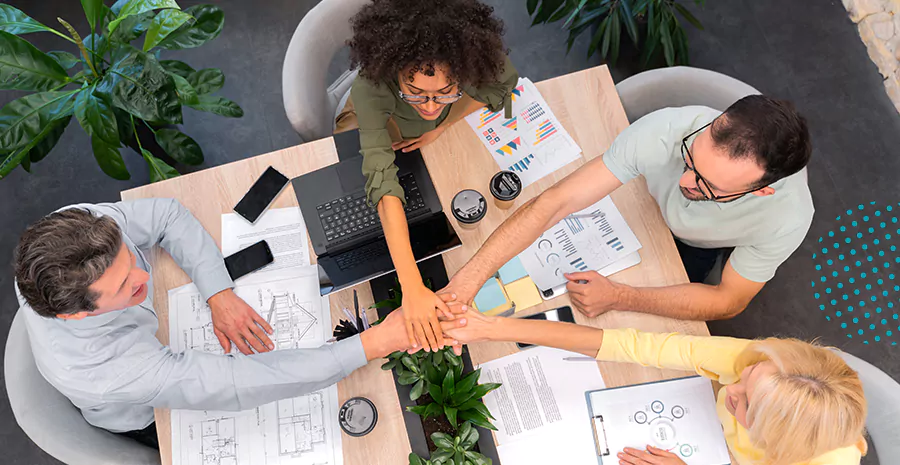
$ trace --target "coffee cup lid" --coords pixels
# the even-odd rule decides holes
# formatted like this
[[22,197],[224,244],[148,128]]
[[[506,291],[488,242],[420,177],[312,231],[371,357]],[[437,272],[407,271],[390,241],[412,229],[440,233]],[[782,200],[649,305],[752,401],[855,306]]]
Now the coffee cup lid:
[[522,191],[522,181],[516,173],[509,171],[500,171],[491,178],[490,185],[490,190],[493,196],[499,200],[504,201],[514,200]]
[[459,221],[463,223],[470,224],[478,222],[485,216],[487,207],[484,196],[475,190],[468,189],[459,192],[453,199],[451,206],[454,217]]
[[339,423],[343,431],[351,436],[358,437],[366,435],[373,430],[378,418],[377,410],[374,405],[369,399],[362,397],[354,397],[346,401],[339,410]]

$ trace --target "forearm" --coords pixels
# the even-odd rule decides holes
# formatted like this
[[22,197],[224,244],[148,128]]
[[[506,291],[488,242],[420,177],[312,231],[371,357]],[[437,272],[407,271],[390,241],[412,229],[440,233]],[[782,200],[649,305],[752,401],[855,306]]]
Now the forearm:
[[592,357],[596,356],[602,344],[603,338],[603,329],[569,323],[515,318],[497,318],[485,335],[487,340],[496,341],[514,341],[561,349],[579,353]]
[[746,302],[740,302],[735,299],[727,292],[718,287],[697,283],[660,287],[632,287],[621,284],[616,284],[617,298],[613,307],[617,310],[633,311],[658,315],[684,320],[695,320],[704,321],[730,318],[741,312],[746,306]]
[[391,258],[396,270],[402,288],[411,285],[422,285],[422,279],[415,260],[411,245],[407,221],[401,200],[393,196],[384,196],[378,203],[378,210]]

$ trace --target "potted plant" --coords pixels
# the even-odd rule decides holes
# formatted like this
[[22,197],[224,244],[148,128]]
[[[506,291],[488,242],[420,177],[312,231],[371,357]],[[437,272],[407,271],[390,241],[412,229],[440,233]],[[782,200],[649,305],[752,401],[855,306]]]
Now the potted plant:
[[[626,33],[636,47],[642,47],[641,60],[645,67],[661,51],[668,66],[689,64],[687,38],[679,17],[702,30],[702,24],[678,0],[527,0],[527,9],[533,20],[532,25],[550,23],[566,19],[563,28],[568,30],[567,53],[578,36],[590,29],[592,33],[588,51],[588,57],[599,51],[602,58],[614,64],[619,56],[621,36]],[[702,5],[706,0],[694,0],[696,4]]]
[[424,459],[413,453],[409,454],[409,465],[492,465],[492,460],[472,449],[479,440],[479,433],[470,423],[466,422],[460,426],[457,434],[453,436],[442,433],[433,433],[432,439],[437,448],[431,455],[430,459]]
[[[161,51],[199,47],[219,35],[224,25],[224,12],[215,5],[199,5],[181,10],[174,0],[119,0],[109,8],[100,0],[81,0],[91,33],[82,35],[63,19],[58,19],[63,32],[40,23],[12,6],[0,3],[0,89],[36,92],[14,100],[0,110],[0,180],[18,166],[30,172],[31,165],[43,159],[57,143],[73,117],[90,137],[94,157],[104,173],[118,180],[130,179],[119,148],[132,147],[147,162],[151,183],[180,174],[159,156],[188,165],[197,165],[203,162],[203,153],[196,141],[172,126],[182,122],[182,107],[187,107],[228,117],[242,117],[243,111],[235,102],[212,94],[223,86],[225,77],[221,70],[212,68],[196,70],[180,60],[160,60]],[[52,33],[74,44],[77,54],[61,51],[41,52],[21,36],[38,32]],[[149,133],[164,153],[151,153],[139,132]],[[131,44],[143,35],[139,49]]]

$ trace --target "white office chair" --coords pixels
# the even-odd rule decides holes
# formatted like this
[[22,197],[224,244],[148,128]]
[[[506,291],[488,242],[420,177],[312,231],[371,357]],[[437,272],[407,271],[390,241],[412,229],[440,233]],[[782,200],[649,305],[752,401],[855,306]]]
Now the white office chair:
[[358,74],[358,70],[348,70],[329,86],[326,82],[327,70],[334,56],[353,35],[349,21],[369,0],[323,0],[306,14],[296,29],[286,53],[283,69],[283,97],[286,114],[293,127],[304,142],[332,136],[336,114],[345,104],[353,81]]
[[33,442],[53,457],[69,465],[157,465],[161,464],[159,452],[130,439],[93,426],[87,423],[78,408],[44,379],[35,364],[23,315],[20,310],[16,315],[11,326],[6,346],[4,375],[9,399],[16,421]]
[[851,368],[857,371],[862,382],[865,396],[868,404],[868,415],[866,421],[866,428],[870,438],[870,443],[876,451],[881,463],[893,463],[900,455],[900,384],[878,368],[865,361],[845,352],[838,351],[840,355]]
[[755,88],[736,79],[713,71],[691,67],[679,66],[649,70],[630,77],[617,84],[616,88],[630,123],[647,114],[663,108],[693,105],[704,105],[722,111],[736,101],[748,95],[761,94]]

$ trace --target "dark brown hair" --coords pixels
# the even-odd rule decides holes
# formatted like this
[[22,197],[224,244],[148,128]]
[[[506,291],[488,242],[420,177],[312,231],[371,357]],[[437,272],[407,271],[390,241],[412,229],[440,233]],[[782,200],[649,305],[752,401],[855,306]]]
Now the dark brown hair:
[[712,139],[717,146],[726,148],[733,158],[753,157],[759,165],[765,169],[765,173],[755,186],[762,187],[798,172],[807,165],[811,157],[812,148],[810,136],[805,118],[800,115],[792,103],[760,95],[750,95],[739,100],[730,106],[712,126],[711,131]]
[[122,234],[117,224],[110,217],[96,216],[83,209],[73,208],[50,214],[28,227],[21,237],[15,252],[14,265],[17,285],[23,297],[35,312],[42,316],[50,318],[60,315],[95,310],[97,295],[88,288],[110,267],[122,247]]
[[400,71],[412,67],[415,71],[432,72],[435,65],[446,65],[450,80],[475,87],[494,82],[503,70],[506,52],[502,43],[503,22],[492,16],[493,8],[474,0],[375,0],[360,11],[351,21],[354,35],[348,42],[352,66],[359,66],[361,76],[376,83],[396,79]]

